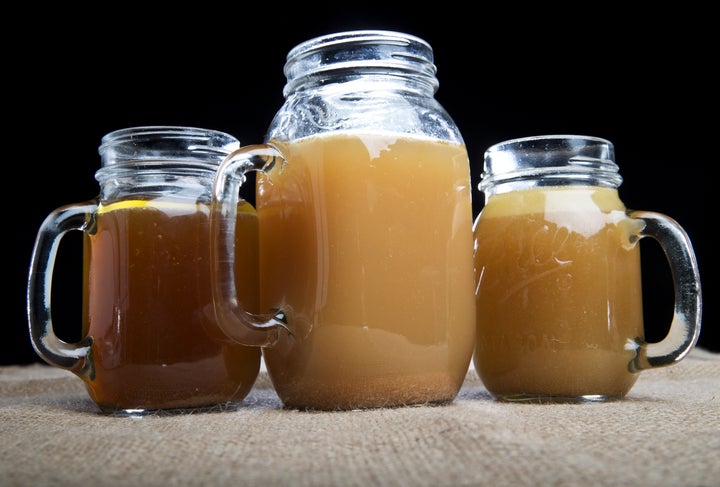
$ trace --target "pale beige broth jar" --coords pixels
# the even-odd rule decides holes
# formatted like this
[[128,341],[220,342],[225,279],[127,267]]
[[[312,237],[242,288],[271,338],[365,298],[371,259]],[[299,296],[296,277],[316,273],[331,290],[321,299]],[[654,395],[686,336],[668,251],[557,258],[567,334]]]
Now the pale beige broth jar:
[[[438,84],[431,46],[422,39],[403,33],[383,31],[358,31],[330,34],[303,42],[287,54],[285,101],[269,127],[265,144],[242,149],[221,166],[215,186],[215,202],[224,211],[213,222],[216,255],[215,304],[226,332],[242,342],[262,346],[268,373],[285,407],[330,410],[451,402],[459,391],[471,362],[475,330],[472,221],[469,160],[463,138],[450,116],[434,97]],[[249,316],[235,297],[232,274],[235,197],[247,171],[257,169],[256,200],[260,237],[260,303],[269,316]]]
[[[701,327],[701,290],[699,273],[691,242],[680,225],[665,214],[628,210],[617,195],[621,181],[612,143],[602,138],[571,135],[550,135],[509,140],[490,147],[485,153],[484,172],[478,189],[485,194],[485,204],[474,225],[477,286],[477,342],[474,354],[474,367],[490,393],[499,400],[542,402],[583,402],[621,399],[630,391],[642,370],[674,364],[686,356],[696,343]],[[639,241],[646,236],[656,239],[666,254],[675,287],[674,316],[666,337],[660,343],[645,342]]]

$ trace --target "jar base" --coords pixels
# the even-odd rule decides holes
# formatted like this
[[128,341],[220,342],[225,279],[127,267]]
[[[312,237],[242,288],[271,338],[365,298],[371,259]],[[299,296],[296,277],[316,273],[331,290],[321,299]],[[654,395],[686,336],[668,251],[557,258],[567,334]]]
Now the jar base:
[[493,394],[493,396],[497,401],[504,402],[520,403],[543,404],[574,404],[611,402],[621,400],[623,396],[597,394],[575,395],[532,394],[509,394],[507,395]]
[[189,414],[206,413],[220,413],[235,410],[241,406],[242,401],[238,402],[229,402],[225,403],[199,406],[176,407],[170,408],[111,408],[104,406],[98,406],[101,414],[106,416],[119,417],[135,417],[158,416],[173,416]]

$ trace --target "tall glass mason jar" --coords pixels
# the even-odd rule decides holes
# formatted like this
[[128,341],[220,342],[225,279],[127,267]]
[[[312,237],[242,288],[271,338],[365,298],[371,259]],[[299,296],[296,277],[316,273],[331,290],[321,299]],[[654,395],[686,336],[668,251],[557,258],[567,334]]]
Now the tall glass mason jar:
[[[263,346],[266,366],[279,396],[286,406],[304,409],[351,409],[453,401],[464,381],[472,355],[475,329],[472,217],[469,159],[459,128],[434,96],[438,88],[432,47],[424,40],[404,33],[385,31],[354,31],[325,35],[299,44],[287,53],[285,102],[271,122],[264,146],[244,148],[221,164],[213,195],[224,212],[214,221],[217,256],[216,308],[228,333],[245,342]],[[249,316],[235,301],[232,283],[233,207],[245,171],[264,165],[256,180],[256,201],[260,239],[260,309],[280,311],[275,317]],[[253,151],[264,156],[252,159]]]

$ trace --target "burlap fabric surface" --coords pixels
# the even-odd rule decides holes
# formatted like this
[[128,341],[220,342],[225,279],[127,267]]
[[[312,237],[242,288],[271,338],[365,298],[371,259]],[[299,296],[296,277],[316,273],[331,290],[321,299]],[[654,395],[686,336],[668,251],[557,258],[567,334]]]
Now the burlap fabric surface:
[[41,365],[0,367],[0,486],[275,486],[455,486],[478,485],[503,486],[720,486],[720,355],[697,349],[679,364],[643,373],[626,400],[602,404],[558,405],[505,404],[493,401],[471,368],[458,398],[448,405],[342,412],[303,412],[283,409],[264,372],[245,401],[236,408],[215,412],[136,418],[102,416],[89,399],[80,380],[68,372]]

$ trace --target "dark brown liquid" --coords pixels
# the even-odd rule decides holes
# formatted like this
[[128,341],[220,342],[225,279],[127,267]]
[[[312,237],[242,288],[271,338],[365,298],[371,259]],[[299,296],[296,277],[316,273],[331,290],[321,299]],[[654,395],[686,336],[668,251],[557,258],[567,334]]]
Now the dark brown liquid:
[[[243,399],[254,383],[260,367],[260,349],[234,343],[222,333],[215,320],[210,286],[209,206],[182,203],[128,201],[98,210],[96,229],[90,236],[86,251],[86,292],[87,320],[85,327],[93,342],[90,358],[92,369],[84,378],[94,401],[104,410],[202,407]],[[257,308],[257,221],[254,213],[240,211],[239,216],[237,260],[241,265],[238,292],[248,310]]]

